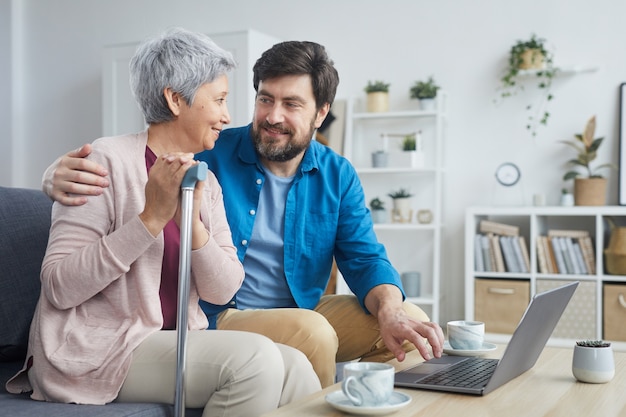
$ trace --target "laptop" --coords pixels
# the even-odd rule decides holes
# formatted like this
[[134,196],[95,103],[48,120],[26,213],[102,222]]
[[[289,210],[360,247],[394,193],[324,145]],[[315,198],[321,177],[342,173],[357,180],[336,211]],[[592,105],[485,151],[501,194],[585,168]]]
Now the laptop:
[[401,387],[480,395],[485,395],[520,375],[534,366],[579,283],[578,281],[538,294],[533,297],[509,342],[501,359],[444,355],[440,358],[435,358],[395,374],[395,386]]

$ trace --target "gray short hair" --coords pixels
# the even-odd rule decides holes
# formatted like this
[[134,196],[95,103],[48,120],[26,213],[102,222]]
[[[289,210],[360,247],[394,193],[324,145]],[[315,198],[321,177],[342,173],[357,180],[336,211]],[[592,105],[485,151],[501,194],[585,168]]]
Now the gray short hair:
[[182,96],[190,106],[193,102],[197,90],[204,84],[213,81],[236,67],[236,63],[231,53],[219,47],[206,35],[189,31],[179,28],[174,28],[166,31],[160,36],[143,42],[138,48],[130,62],[130,83],[132,92],[143,114],[147,124],[166,122],[172,120],[173,116],[162,93],[167,86]]

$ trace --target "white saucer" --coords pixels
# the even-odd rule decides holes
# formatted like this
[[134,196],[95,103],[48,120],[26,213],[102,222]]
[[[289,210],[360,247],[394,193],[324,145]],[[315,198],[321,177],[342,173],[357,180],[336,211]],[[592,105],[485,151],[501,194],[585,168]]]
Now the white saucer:
[[450,345],[448,341],[445,341],[443,350],[446,354],[450,355],[463,356],[480,356],[497,349],[496,345],[492,343],[484,342],[481,349],[471,350],[454,349]]
[[344,394],[341,390],[325,395],[325,400],[335,408],[344,412],[357,415],[383,415],[392,413],[407,405],[411,402],[411,397],[403,393],[396,391],[394,391],[388,403],[380,406],[368,407],[355,406]]

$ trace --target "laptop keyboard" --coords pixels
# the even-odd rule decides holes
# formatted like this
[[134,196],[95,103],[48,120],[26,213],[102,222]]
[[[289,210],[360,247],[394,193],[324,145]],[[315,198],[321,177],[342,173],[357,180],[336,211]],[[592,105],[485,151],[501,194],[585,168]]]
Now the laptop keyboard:
[[485,385],[493,374],[494,370],[498,363],[498,360],[481,358],[468,358],[468,359],[451,366],[441,371],[431,375],[418,382],[434,385],[444,386],[465,387],[471,388],[476,387],[481,387]]

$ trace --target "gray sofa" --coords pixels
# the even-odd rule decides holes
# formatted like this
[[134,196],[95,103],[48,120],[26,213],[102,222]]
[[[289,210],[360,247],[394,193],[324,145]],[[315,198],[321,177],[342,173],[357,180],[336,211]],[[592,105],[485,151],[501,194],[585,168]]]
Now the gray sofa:
[[[4,387],[6,381],[20,369],[24,361],[30,324],[40,290],[40,269],[47,243],[50,224],[51,201],[40,190],[0,187],[0,381],[2,385],[0,392],[0,416],[27,417],[112,416],[155,417],[173,416],[173,406],[153,403],[113,403],[101,406],[48,403],[31,400],[27,394],[17,395],[9,394]],[[185,415],[189,417],[199,417],[202,413],[202,409],[188,409]]]

